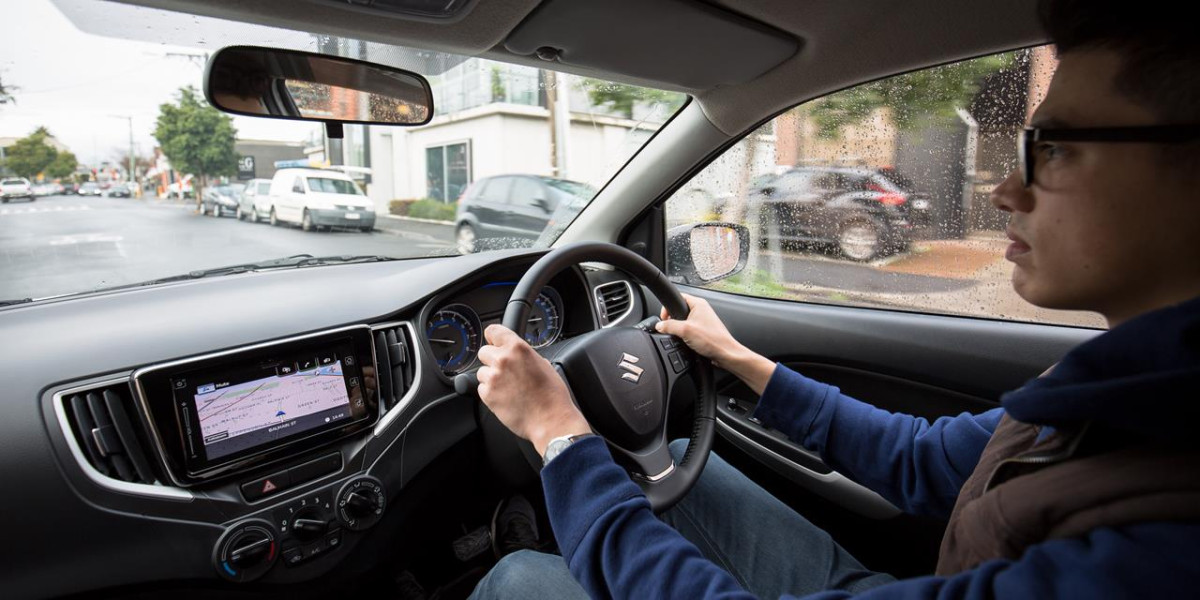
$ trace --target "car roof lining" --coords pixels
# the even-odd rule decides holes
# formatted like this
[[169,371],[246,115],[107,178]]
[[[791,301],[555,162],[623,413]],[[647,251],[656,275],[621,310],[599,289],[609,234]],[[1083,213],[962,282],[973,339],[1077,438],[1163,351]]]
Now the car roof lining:
[[[547,64],[529,52],[541,46],[566,46],[555,68],[573,74],[687,93],[694,97],[708,119],[726,135],[739,135],[764,119],[802,101],[880,77],[942,63],[1042,43],[1046,38],[1037,21],[1035,0],[873,0],[869,2],[831,2],[824,0],[728,0],[689,7],[683,0],[479,0],[454,22],[438,23],[395,16],[366,14],[360,9],[320,0],[119,0],[128,3],[202,15],[542,67]],[[711,63],[713,74],[686,72],[689,58],[694,68],[696,48]],[[577,31],[564,30],[565,23],[580,23]]]

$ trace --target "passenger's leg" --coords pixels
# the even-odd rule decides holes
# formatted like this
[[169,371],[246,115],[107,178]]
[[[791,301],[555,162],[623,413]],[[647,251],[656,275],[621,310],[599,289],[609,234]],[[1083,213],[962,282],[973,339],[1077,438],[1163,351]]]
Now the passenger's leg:
[[472,594],[469,600],[486,600],[510,598],[524,600],[537,599],[587,600],[587,594],[570,573],[562,556],[527,550],[522,550],[505,556],[497,563],[479,583]]
[[[837,589],[856,592],[893,581],[893,576],[868,570],[824,532],[771,495],[712,452],[697,484],[679,504],[662,515],[663,519],[699,548],[705,556],[731,573],[743,587],[761,598],[776,598],[784,594],[804,595],[824,590]],[[686,448],[686,440],[677,440],[670,445],[677,462]]]

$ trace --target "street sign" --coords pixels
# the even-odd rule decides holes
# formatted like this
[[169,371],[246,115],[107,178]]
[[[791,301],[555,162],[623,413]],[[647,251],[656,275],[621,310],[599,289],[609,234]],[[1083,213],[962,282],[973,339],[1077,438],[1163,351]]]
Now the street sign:
[[240,180],[247,180],[254,179],[256,175],[255,168],[255,161],[253,156],[241,156],[238,160],[238,169],[237,178]]

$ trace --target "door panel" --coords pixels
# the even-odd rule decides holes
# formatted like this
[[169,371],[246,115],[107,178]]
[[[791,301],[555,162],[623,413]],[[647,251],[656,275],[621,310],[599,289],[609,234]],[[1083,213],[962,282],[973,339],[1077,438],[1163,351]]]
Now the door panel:
[[[1071,348],[1100,333],[1089,329],[809,304],[741,296],[699,288],[681,287],[684,292],[707,299],[737,340],[748,347],[803,374],[838,387],[846,394],[889,411],[908,413],[929,419],[966,412],[978,413],[999,406],[999,396],[1043,372]],[[878,520],[896,515],[898,511],[878,495],[830,470],[816,455],[785,439],[783,435],[749,419],[758,397],[733,376],[718,371],[718,432],[730,445],[787,478],[792,483],[855,513]]]

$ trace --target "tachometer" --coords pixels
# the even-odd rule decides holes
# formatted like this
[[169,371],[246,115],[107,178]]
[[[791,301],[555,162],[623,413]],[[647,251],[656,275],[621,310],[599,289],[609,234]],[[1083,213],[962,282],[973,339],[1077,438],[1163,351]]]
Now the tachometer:
[[442,308],[431,317],[426,328],[426,335],[435,358],[446,374],[457,374],[469,368],[474,362],[481,343],[482,328],[477,313],[467,305],[453,304]]
[[535,300],[532,307],[527,325],[525,336],[526,341],[534,348],[544,347],[556,341],[561,334],[563,318],[563,303],[558,293],[552,287],[545,287]]

